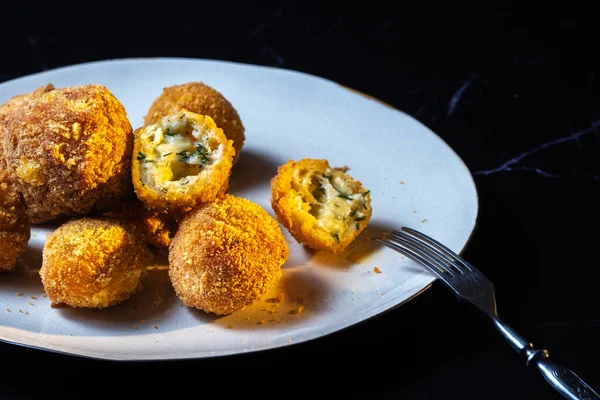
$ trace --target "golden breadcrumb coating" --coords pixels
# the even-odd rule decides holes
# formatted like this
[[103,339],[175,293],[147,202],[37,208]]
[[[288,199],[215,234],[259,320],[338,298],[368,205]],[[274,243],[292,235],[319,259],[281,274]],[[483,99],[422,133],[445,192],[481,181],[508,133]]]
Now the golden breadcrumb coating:
[[56,88],[51,84],[47,84],[40,87],[30,93],[22,94],[14,96],[1,105],[0,106],[0,157],[4,157],[5,122],[8,118],[21,109],[33,99],[43,94]]
[[292,159],[278,169],[278,173],[271,181],[271,204],[278,220],[285,226],[298,242],[303,243],[314,249],[335,252],[343,251],[366,227],[372,214],[370,191],[364,188],[360,181],[356,181],[342,168],[331,168],[327,160],[306,158],[295,163]]
[[157,249],[167,249],[176,230],[179,215],[171,213],[157,211],[148,209],[136,196],[126,199],[105,215],[116,219],[130,225],[139,231],[149,245]]
[[47,239],[43,251],[43,261],[40,274],[45,291],[54,305],[68,305],[74,307],[97,308],[105,308],[121,303],[137,290],[146,274],[146,268],[152,260],[152,255],[138,234],[114,219],[101,217],[93,218],[85,217],[80,219],[70,221],[62,225]]
[[27,210],[20,195],[17,191],[11,176],[7,172],[4,159],[0,156],[0,271],[13,270],[16,265],[17,258],[22,255],[26,248],[30,237],[30,224],[27,215]]
[[85,85],[52,90],[37,97],[6,121],[5,154],[9,167],[17,177],[16,182],[28,208],[31,223],[39,223],[49,221],[61,215],[81,215],[96,211],[106,211],[116,204],[131,185],[130,171],[133,136],[131,126],[124,108],[117,98],[103,85]]
[[148,124],[156,122],[164,116],[178,111],[184,109],[203,115],[207,115],[211,117],[219,127],[223,129],[225,136],[232,141],[236,153],[233,161],[236,162],[242,148],[245,138],[245,129],[237,111],[229,101],[225,98],[223,94],[211,87],[201,82],[191,82],[164,88],[162,93],[155,99],[148,112],[143,123]]
[[203,203],[211,202],[217,197],[222,195],[227,191],[235,151],[231,140],[227,140],[221,129],[217,127],[212,118],[184,110],[180,110],[175,113],[167,115],[158,121],[135,130],[134,135],[134,146],[132,162],[132,179],[136,196],[145,203],[148,208],[161,211],[178,212],[186,211]]
[[170,245],[169,262],[169,276],[178,297],[188,306],[220,315],[228,314],[250,305],[262,297],[277,284],[281,276],[281,267],[288,258],[288,246],[277,222],[260,206],[248,200],[227,194],[223,198],[192,211],[184,217]]

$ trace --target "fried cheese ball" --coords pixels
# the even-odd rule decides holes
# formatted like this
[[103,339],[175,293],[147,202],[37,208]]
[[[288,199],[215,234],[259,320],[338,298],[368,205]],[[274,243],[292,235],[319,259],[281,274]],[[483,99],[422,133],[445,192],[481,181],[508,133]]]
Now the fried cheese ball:
[[25,200],[31,223],[40,223],[52,220],[62,215],[81,215],[96,211],[106,211],[116,204],[131,185],[130,172],[133,136],[132,129],[123,105],[104,85],[84,85],[52,90],[35,98],[17,113],[7,120],[4,144],[7,163],[17,178],[16,183]]
[[172,237],[175,233],[179,216],[171,213],[157,211],[149,209],[135,196],[122,202],[105,215],[131,225],[135,229],[139,231],[149,245],[157,249],[168,249]]
[[231,140],[227,140],[222,131],[211,118],[185,110],[181,110],[166,116],[155,123],[138,128],[134,133],[134,152],[132,162],[132,179],[136,196],[150,208],[161,211],[180,212],[211,201],[225,193],[228,187],[233,157],[235,153]]
[[177,295],[185,305],[219,315],[229,314],[250,305],[262,297],[277,284],[281,276],[281,267],[288,258],[288,246],[277,222],[260,206],[248,200],[227,194],[224,197],[190,212],[183,219],[176,234],[171,242],[169,256],[169,275]]
[[30,224],[27,215],[27,211],[20,195],[17,191],[11,176],[7,172],[5,162],[0,154],[0,271],[9,271],[15,268],[18,257],[22,255],[26,248],[30,237]]
[[86,217],[70,221],[62,225],[47,239],[43,251],[43,260],[40,274],[45,291],[54,305],[66,305],[74,307],[95,308],[105,308],[121,303],[137,290],[146,274],[147,265],[152,261],[152,255],[139,235],[124,224],[110,218],[99,217],[93,218]]
[[245,129],[237,111],[229,101],[225,98],[223,94],[211,87],[201,82],[190,82],[185,84],[172,86],[164,88],[162,92],[153,102],[145,118],[144,123],[149,124],[156,122],[164,116],[185,109],[198,114],[210,116],[220,128],[222,128],[226,137],[233,141],[233,146],[236,152],[233,162],[236,162],[242,148],[245,138]]
[[342,169],[331,168],[327,160],[306,158],[296,162],[291,160],[278,168],[278,173],[271,181],[271,204],[277,218],[294,237],[297,241],[317,250],[325,250],[331,252],[341,252],[365,229],[372,215],[370,192],[364,188],[360,181],[356,181]]
[[4,139],[6,134],[5,131],[5,121],[11,116],[21,109],[32,100],[42,94],[55,89],[55,87],[51,84],[46,84],[29,93],[22,94],[14,96],[1,105],[0,106],[0,157],[4,157]]

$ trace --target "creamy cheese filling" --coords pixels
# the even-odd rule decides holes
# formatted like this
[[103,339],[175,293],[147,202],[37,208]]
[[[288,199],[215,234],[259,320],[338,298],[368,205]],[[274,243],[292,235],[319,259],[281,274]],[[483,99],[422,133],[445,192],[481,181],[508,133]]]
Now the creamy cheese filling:
[[347,230],[356,230],[360,229],[361,224],[366,218],[364,213],[367,209],[366,198],[366,193],[353,193],[351,183],[344,172],[328,169],[323,173],[307,174],[301,177],[297,184],[310,188],[310,192],[315,200],[310,201],[310,214],[316,218],[320,226],[328,231],[337,241]]
[[142,150],[136,156],[138,161],[142,163],[143,179],[151,182],[156,186],[168,190],[171,185],[184,186],[192,183],[202,174],[208,172],[214,163],[218,160],[223,149],[216,139],[201,125],[181,114],[178,118],[172,119],[147,128],[143,134],[142,141]]

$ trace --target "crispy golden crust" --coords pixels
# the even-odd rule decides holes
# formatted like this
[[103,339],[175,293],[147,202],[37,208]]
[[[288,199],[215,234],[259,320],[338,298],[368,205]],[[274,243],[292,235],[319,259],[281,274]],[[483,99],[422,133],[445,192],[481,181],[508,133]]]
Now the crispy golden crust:
[[139,235],[120,222],[109,218],[86,218],[72,220],[62,225],[47,239],[43,252],[43,262],[40,273],[44,289],[54,305],[65,304],[73,307],[104,308],[118,304],[127,299],[137,290],[146,274],[146,268],[152,259],[152,255]]
[[[131,172],[134,189],[138,198],[150,209],[178,214],[185,212],[201,204],[211,202],[227,192],[232,166],[232,162],[235,152],[231,141],[226,138],[222,131],[210,117],[194,113],[184,109],[164,117],[155,123],[134,130],[134,143]],[[201,129],[209,138],[205,145],[221,155],[215,157],[215,162],[208,166],[195,165],[191,175],[180,178],[175,176],[168,166],[173,164],[182,157],[175,151],[168,150],[168,160],[158,148],[150,133],[160,129],[164,138],[159,144],[167,142],[166,128],[172,121],[188,121]]]
[[207,115],[214,119],[217,125],[222,128],[226,137],[233,141],[233,146],[235,150],[234,164],[237,161],[245,139],[245,129],[237,111],[227,99],[219,92],[213,88],[201,82],[192,82],[184,84],[164,88],[162,93],[155,99],[148,112],[143,123],[148,124],[154,123],[164,116],[178,111],[184,109],[203,115]]
[[99,85],[86,85],[53,90],[39,96],[31,101],[18,113],[8,118],[6,123],[5,154],[9,167],[17,177],[16,183],[27,205],[31,222],[38,223],[49,221],[61,215],[81,215],[96,211],[106,211],[119,201],[130,185],[130,160],[132,149],[132,129],[123,106],[106,87]]
[[160,212],[149,209],[136,197],[123,201],[112,210],[105,215],[116,219],[132,226],[132,228],[137,229],[149,245],[159,249],[167,249],[176,230],[179,216],[172,213]]
[[56,89],[52,84],[46,84],[29,93],[17,95],[11,98],[0,106],[0,157],[4,157],[5,121],[11,116],[21,109],[33,99],[47,92]]
[[15,268],[17,258],[22,255],[26,248],[30,237],[30,225],[27,215],[27,211],[21,197],[18,193],[10,175],[7,174],[4,160],[0,155],[0,271],[12,270]]
[[245,307],[264,296],[281,278],[281,267],[288,257],[288,247],[278,224],[264,209],[248,200],[227,194],[224,198],[203,206],[186,215],[170,245],[169,262],[169,275],[177,295],[186,305],[221,315],[228,314]]
[[[271,181],[271,204],[277,218],[299,243],[304,243],[315,250],[324,250],[332,252],[341,252],[365,229],[371,217],[372,213],[370,192],[362,186],[361,182],[355,180],[342,169],[331,168],[327,160],[321,159],[304,159],[297,162],[291,160],[278,168],[278,173]],[[347,204],[351,201],[352,206],[338,214],[329,214],[330,224],[324,223],[324,218],[320,217],[322,208],[328,207],[334,211],[335,203],[340,201]],[[339,192],[336,188],[335,182],[344,182],[348,193]],[[333,194],[328,197],[324,189],[325,185]],[[356,200],[345,199],[346,194],[352,196]],[[334,225],[336,230],[331,230]]]

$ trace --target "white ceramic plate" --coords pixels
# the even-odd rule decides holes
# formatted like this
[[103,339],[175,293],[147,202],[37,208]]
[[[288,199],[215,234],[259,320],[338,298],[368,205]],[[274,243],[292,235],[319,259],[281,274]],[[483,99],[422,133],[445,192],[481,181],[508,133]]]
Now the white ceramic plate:
[[[231,192],[260,204],[272,215],[269,180],[275,175],[277,167],[290,159],[327,158],[333,166],[350,166],[349,173],[371,190],[373,214],[370,224],[344,254],[334,256],[323,252],[312,252],[297,243],[283,228],[291,250],[279,286],[253,306],[224,317],[217,317],[183,306],[174,294],[165,269],[150,272],[143,290],[121,305],[105,310],[53,309],[43,292],[38,273],[46,233],[52,226],[33,227],[30,243],[16,273],[0,275],[0,339],[12,343],[88,357],[119,360],[146,360],[200,358],[263,350],[311,340],[358,323],[399,305],[421,292],[431,284],[433,277],[411,261],[369,239],[388,229],[410,226],[433,236],[456,251],[462,251],[475,225],[478,208],[476,189],[469,170],[447,144],[426,127],[411,117],[382,103],[324,79],[293,71],[218,61],[161,58],[113,60],[65,67],[17,79],[0,84],[0,103],[17,94],[28,92],[49,82],[58,87],[95,83],[106,85],[125,106],[134,129],[139,126],[149,106],[165,86],[200,80],[222,92],[237,109],[246,128],[247,139],[231,179]],[[272,301],[280,293],[284,294],[284,302]]]

